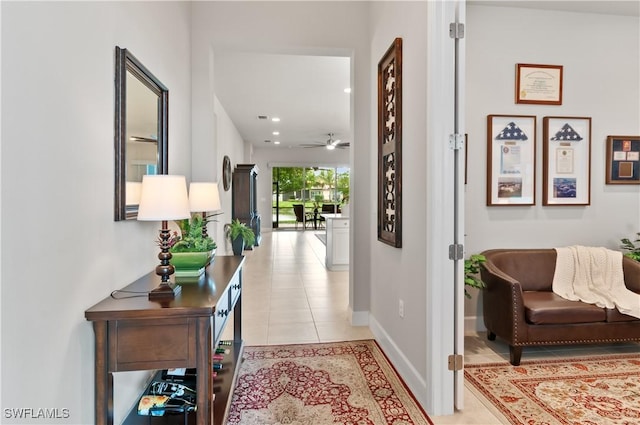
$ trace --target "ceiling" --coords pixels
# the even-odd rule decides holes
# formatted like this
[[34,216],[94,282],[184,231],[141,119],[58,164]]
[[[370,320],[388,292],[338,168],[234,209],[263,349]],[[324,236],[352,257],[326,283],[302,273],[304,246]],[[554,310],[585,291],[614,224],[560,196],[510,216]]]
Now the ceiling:
[[[216,51],[214,57],[215,93],[245,141],[252,143],[255,147],[276,149],[291,148],[301,149],[300,144],[324,144],[332,133],[344,142],[351,142],[350,115],[350,105],[352,93],[344,93],[350,86],[350,57],[273,54],[230,51]],[[273,117],[281,118],[279,122],[272,122]],[[274,135],[273,131],[279,131],[280,135]]]
[[[216,95],[245,141],[249,142],[258,148],[280,149],[287,148],[302,149],[301,144],[326,143],[329,133],[334,133],[336,138],[353,144],[350,117],[352,93],[345,93],[343,89],[350,88],[350,58],[333,56],[273,54],[242,51],[216,50],[214,57],[214,82]],[[494,1],[468,0],[469,5],[516,7],[631,16],[640,16],[640,2],[636,0],[626,1],[516,1]],[[270,120],[276,116],[282,120],[276,123]],[[273,131],[279,131],[280,135],[274,135]],[[260,115],[267,119],[258,119]]]

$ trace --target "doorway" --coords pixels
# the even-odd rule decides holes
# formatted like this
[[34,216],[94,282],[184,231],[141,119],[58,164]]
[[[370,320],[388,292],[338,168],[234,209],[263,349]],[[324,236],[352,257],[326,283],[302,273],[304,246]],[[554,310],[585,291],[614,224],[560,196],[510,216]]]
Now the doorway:
[[340,213],[343,203],[349,200],[349,193],[350,171],[349,167],[329,166],[303,166],[301,167],[274,167],[272,174],[272,225],[274,230],[317,230],[325,228],[322,213]]

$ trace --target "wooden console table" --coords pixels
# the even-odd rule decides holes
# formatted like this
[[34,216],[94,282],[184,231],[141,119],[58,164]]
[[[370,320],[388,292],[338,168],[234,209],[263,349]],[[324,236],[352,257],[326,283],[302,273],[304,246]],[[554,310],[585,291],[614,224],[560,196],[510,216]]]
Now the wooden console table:
[[[93,323],[95,338],[95,420],[97,425],[113,425],[113,372],[162,369],[183,367],[196,369],[197,410],[188,416],[188,423],[200,425],[222,424],[233,387],[242,352],[241,325],[241,297],[243,256],[216,256],[213,264],[207,267],[206,272],[197,283],[184,283],[180,294],[173,300],[161,303],[148,300],[147,293],[161,282],[159,277],[152,272],[135,281],[118,292],[85,311],[85,318]],[[234,338],[231,353],[225,357],[222,372],[215,379],[215,389],[212,374],[212,357],[231,311],[234,318]],[[160,417],[137,416],[135,407],[125,420],[124,424],[163,424],[184,423],[183,415],[168,415]]]

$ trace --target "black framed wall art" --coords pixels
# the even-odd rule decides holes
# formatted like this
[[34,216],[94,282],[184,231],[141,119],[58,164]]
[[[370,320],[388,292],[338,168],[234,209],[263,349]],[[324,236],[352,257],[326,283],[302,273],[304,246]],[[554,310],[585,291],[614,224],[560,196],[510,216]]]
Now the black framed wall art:
[[402,39],[397,37],[378,63],[378,212],[377,235],[379,241],[395,247],[402,247],[402,196],[401,192],[402,174]]

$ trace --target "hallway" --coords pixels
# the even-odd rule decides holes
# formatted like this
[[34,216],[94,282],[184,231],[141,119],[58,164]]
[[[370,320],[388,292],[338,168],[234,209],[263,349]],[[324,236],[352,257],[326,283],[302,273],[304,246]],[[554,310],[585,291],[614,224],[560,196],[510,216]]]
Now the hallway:
[[368,327],[350,325],[348,313],[348,271],[328,271],[324,265],[325,247],[316,235],[315,231],[280,231],[263,233],[260,246],[251,251],[245,251],[246,258],[243,279],[243,338],[246,345],[280,344],[326,342],[374,338]]

